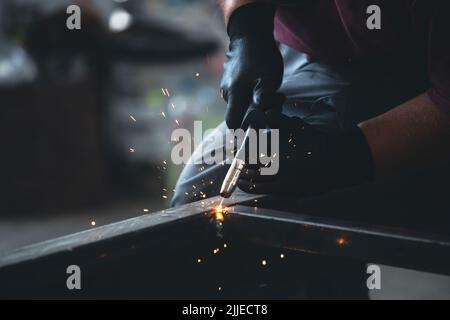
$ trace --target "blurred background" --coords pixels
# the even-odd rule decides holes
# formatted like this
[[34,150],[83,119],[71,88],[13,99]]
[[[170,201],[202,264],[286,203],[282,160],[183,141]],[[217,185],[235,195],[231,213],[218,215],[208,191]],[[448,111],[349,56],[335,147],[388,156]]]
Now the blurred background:
[[[172,165],[170,159],[171,146],[170,133],[177,127],[191,129],[195,120],[203,120],[203,130],[215,127],[223,119],[224,105],[220,97],[218,86],[222,68],[226,35],[221,15],[213,0],[1,0],[0,5],[0,136],[2,149],[0,161],[0,253],[24,245],[147,213],[168,207],[181,166]],[[67,6],[75,4],[81,8],[81,30],[67,30]]]

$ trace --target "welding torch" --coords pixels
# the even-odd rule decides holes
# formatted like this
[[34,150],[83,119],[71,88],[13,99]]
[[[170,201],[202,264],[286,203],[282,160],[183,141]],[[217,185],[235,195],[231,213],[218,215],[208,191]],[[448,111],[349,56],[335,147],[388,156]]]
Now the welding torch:
[[266,126],[264,119],[264,112],[260,110],[250,106],[244,117],[242,128],[246,128],[246,132],[241,144],[237,150],[234,158],[222,184],[220,191],[220,195],[224,198],[230,198],[232,194],[236,188],[243,169],[244,169],[246,156],[246,148],[245,147],[249,139],[250,134],[251,130],[265,128]]

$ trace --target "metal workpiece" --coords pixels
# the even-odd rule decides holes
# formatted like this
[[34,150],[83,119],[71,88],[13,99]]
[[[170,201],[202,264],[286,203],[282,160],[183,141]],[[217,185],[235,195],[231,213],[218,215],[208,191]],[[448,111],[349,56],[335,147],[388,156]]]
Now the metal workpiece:
[[442,234],[438,235],[404,228],[378,225],[332,218],[324,216],[317,216],[248,206],[237,205],[232,208],[234,213],[227,219],[227,231],[232,234],[240,235],[245,234],[246,240],[264,246],[315,254],[353,259],[428,272],[450,275],[450,237]]
[[252,195],[241,192],[235,192],[230,198],[224,199],[219,196],[168,209],[153,213],[147,214],[126,220],[88,230],[20,248],[10,252],[0,253],[0,274],[2,268],[28,261],[44,258],[50,255],[73,251],[81,247],[97,246],[110,240],[126,235],[132,234],[138,237],[138,233],[145,232],[160,228],[169,227],[176,223],[185,222],[197,218],[203,217],[205,213],[212,212],[221,203],[225,208],[236,204],[254,200],[263,197],[260,195]]

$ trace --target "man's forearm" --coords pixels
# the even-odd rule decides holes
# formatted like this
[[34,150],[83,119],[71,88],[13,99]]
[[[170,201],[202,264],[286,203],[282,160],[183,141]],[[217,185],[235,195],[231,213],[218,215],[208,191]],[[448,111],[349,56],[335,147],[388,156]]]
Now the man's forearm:
[[407,171],[442,160],[450,159],[450,115],[436,107],[426,93],[412,99],[384,114],[364,122],[359,125],[366,137],[372,153],[377,177],[387,176]]
[[257,2],[257,0],[218,0],[220,6],[222,10],[224,17],[225,23],[228,24],[229,17],[230,17],[233,11],[242,6],[251,3]]

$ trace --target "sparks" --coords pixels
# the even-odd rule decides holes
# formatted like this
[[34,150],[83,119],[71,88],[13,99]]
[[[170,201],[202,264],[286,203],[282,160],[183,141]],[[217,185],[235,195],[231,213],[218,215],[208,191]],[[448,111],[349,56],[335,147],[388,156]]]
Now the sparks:
[[165,119],[166,117],[166,116],[164,112],[162,110],[161,114]]
[[130,116],[131,120],[135,122],[137,122],[137,121],[131,114]]
[[213,211],[213,213],[215,216],[216,221],[221,222],[224,220],[224,214],[226,214],[228,210],[228,208],[222,206],[223,200],[223,198],[220,203]]
[[339,246],[343,246],[347,244],[347,241],[343,238],[339,238],[338,240],[337,238],[337,243]]
[[164,96],[170,97],[170,94],[167,88],[161,88],[162,92],[163,92]]
[[228,208],[223,206],[223,203],[224,199],[222,198],[219,204],[213,209],[211,213],[215,218],[216,222],[218,222],[221,224],[224,219],[224,215],[228,212]]

